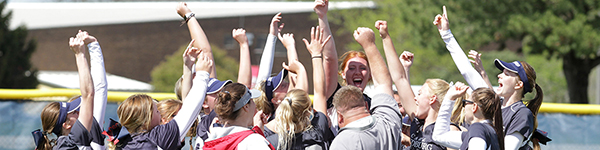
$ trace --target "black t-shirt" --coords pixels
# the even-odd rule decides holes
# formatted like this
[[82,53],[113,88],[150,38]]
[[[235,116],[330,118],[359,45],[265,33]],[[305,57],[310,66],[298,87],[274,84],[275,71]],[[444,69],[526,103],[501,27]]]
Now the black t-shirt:
[[446,147],[440,145],[433,142],[432,135],[434,129],[435,123],[433,123],[429,125],[422,131],[425,121],[424,119],[417,119],[416,116],[412,122],[411,121],[410,135],[411,141],[410,150],[446,150]]
[[77,120],[71,129],[70,133],[66,136],[59,136],[56,144],[53,148],[53,150],[79,150],[77,149],[91,150],[90,143],[92,140],[92,136],[83,125],[79,120]]
[[166,124],[157,126],[152,129],[148,132],[135,135],[136,134],[132,134],[131,140],[127,142],[123,148],[124,150],[131,149],[145,149],[155,150],[159,148],[165,150],[173,150],[180,149],[181,145],[181,141],[179,135],[179,129],[175,120],[172,120]]
[[467,132],[462,132],[462,136],[461,137],[463,142],[460,148],[461,150],[465,150],[469,148],[469,141],[471,138],[478,137],[483,139],[491,150],[500,150],[500,144],[499,146],[497,135],[494,129],[490,124],[486,123],[475,123],[471,125],[470,125]]
[[[298,150],[303,150],[307,147],[313,146],[317,146],[323,149],[325,149],[329,147],[334,137],[332,132],[329,127],[327,117],[326,115],[320,112],[316,112],[314,117],[311,121],[312,128],[308,130],[301,133],[295,134],[292,140],[293,142],[291,149]],[[269,129],[266,127],[264,128],[265,132],[264,133],[267,140],[277,149],[278,143],[278,134]]]
[[[329,97],[327,101],[327,109],[333,108],[333,98],[335,94],[342,86],[341,86],[338,82],[337,87],[333,93]],[[370,107],[371,105],[371,97],[370,97],[367,95],[363,93],[363,97],[367,103],[367,108],[372,108]]]
[[198,124],[197,129],[197,136],[201,138],[205,141],[208,137],[208,132],[210,128],[210,126],[213,120],[217,115],[215,111],[213,110],[207,115],[202,116],[201,119]]
[[[535,119],[532,113],[526,106],[522,101],[518,101],[505,108],[502,108],[502,115],[504,131],[507,136],[512,133],[517,132],[524,136],[526,141],[531,136],[534,131],[534,123]],[[529,147],[526,145],[518,149],[523,149]]]

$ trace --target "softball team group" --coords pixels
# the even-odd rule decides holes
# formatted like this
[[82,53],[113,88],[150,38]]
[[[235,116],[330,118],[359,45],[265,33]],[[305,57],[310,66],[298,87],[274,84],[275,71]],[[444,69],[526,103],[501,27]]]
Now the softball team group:
[[[376,21],[375,26],[383,43],[384,54],[388,59],[384,60],[375,43],[377,37],[372,29],[360,26],[352,34],[365,51],[348,51],[338,58],[335,41],[327,19],[329,0],[315,0],[314,10],[318,17],[319,26],[310,29],[310,39],[301,39],[311,56],[314,97],[308,97],[309,78],[303,63],[298,60],[294,35],[290,33],[282,34],[281,13],[275,15],[270,24],[270,29],[262,55],[256,86],[251,88],[252,81],[249,45],[244,29],[233,29],[232,36],[240,45],[240,64],[237,82],[218,80],[210,45],[203,29],[186,3],[180,3],[176,10],[188,27],[192,40],[183,54],[183,76],[177,81],[175,89],[178,99],[158,101],[145,94],[135,94],[123,101],[117,109],[118,120],[111,119],[108,127],[104,126],[104,116],[107,99],[107,84],[103,56],[98,40],[84,31],[79,31],[75,36],[70,38],[69,45],[75,55],[79,76],[81,95],[73,98],[68,102],[51,102],[41,112],[42,128],[32,132],[37,149],[180,149],[187,144],[193,149],[383,149],[436,150],[440,149],[503,150],[540,149],[536,117],[543,98],[542,88],[536,83],[536,74],[532,66],[523,61],[506,62],[496,59],[493,63],[503,72],[498,75],[498,88],[493,88],[481,64],[480,53],[473,51],[466,55],[451,32],[445,6],[442,13],[435,16],[433,23],[437,28],[458,69],[468,83],[449,83],[441,79],[427,79],[416,96],[412,93],[409,71],[415,55],[406,51],[398,57],[386,21]],[[277,75],[271,76],[275,46],[278,38],[287,50],[287,61]],[[374,93],[367,95],[362,92],[370,81],[374,85]],[[524,103],[524,95],[533,91],[536,97]],[[90,56],[89,65],[86,56],[88,51]],[[186,144],[185,137],[191,137]]]

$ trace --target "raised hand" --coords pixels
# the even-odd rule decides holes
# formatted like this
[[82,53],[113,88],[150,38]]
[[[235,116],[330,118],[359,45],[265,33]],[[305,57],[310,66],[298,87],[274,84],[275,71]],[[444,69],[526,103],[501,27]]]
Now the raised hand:
[[71,50],[76,54],[85,54],[86,52],[84,41],[82,39],[78,38],[71,37],[69,40],[69,45]]
[[480,72],[485,72],[485,71],[482,64],[481,59],[481,53],[478,53],[478,52],[474,50],[470,50],[468,57],[472,58],[472,60],[470,59],[469,61],[473,64],[475,69],[479,72],[482,73]]
[[271,116],[264,114],[262,110],[258,110],[260,111],[256,112],[253,118],[253,126],[257,126],[262,129],[263,129],[264,124],[268,122],[268,118]]
[[197,48],[192,46],[195,41],[193,38],[190,43],[188,45],[182,56],[183,58],[184,65],[189,68],[191,68],[196,61],[198,56],[200,52],[201,51]]
[[233,29],[232,31],[232,35],[235,40],[241,45],[244,44],[248,44],[248,40],[246,34],[246,30],[242,29],[244,28],[240,28],[238,29]]
[[381,38],[387,38],[387,36],[389,36],[388,30],[387,27],[388,27],[387,25],[387,21],[379,20],[375,22],[375,26],[379,31]]
[[433,24],[437,26],[439,31],[444,31],[449,30],[449,24],[447,14],[446,8],[447,7],[443,6],[443,13],[441,16],[440,14],[436,15],[434,19]]
[[284,23],[279,24],[282,18],[281,15],[281,13],[277,13],[272,19],[270,26],[269,34],[276,36],[280,33],[284,26]]
[[198,56],[197,55],[198,59],[196,63],[196,71],[205,71],[210,73],[211,69],[213,65],[213,60],[208,57],[205,52],[200,52]]
[[375,46],[375,42],[374,33],[372,29],[364,27],[360,27],[355,30],[353,35],[355,39],[363,48],[369,46]]
[[180,2],[176,8],[177,13],[182,17],[183,17],[188,13],[193,12],[186,6],[188,5],[184,2]]
[[311,39],[310,43],[304,38],[303,40],[307,48],[307,49],[311,55],[312,56],[321,56],[323,49],[327,42],[331,39],[331,35],[325,38],[323,37],[324,35],[323,33],[324,29],[317,26],[315,31],[315,27],[312,27],[311,30]]
[[328,9],[329,0],[315,0],[314,5],[315,3],[314,8],[314,10],[316,14],[317,14],[319,18],[321,18],[327,15]]
[[89,33],[88,32],[79,30],[79,32],[76,36],[76,38],[78,38],[83,40],[85,45],[89,44],[90,43],[95,42],[98,40],[93,36],[89,35]]
[[281,35],[283,34],[279,33],[278,36],[279,39],[286,48],[290,46],[295,46],[295,42],[294,35],[292,33],[288,33]]
[[284,61],[282,64],[282,67],[292,73],[297,74],[301,69],[305,69],[304,68],[303,64],[296,59],[289,62],[289,65],[286,65]]
[[455,82],[457,83],[453,85],[455,86],[450,87],[445,97],[450,100],[455,100],[463,95],[469,87],[470,86],[464,85],[466,84],[459,82]]
[[414,54],[408,51],[404,51],[399,58],[405,69],[405,70],[410,68],[412,65],[414,58]]

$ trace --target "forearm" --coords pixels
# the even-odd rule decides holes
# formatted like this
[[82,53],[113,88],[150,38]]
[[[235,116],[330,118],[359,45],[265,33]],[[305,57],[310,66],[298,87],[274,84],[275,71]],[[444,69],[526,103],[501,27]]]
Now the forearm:
[[[287,60],[288,64],[291,64],[293,61],[298,60],[297,52],[295,46],[296,45],[288,45],[287,47],[286,45],[287,55]],[[300,80],[300,75],[301,74],[297,73],[297,78],[294,78],[292,74],[288,75],[290,87],[294,87],[299,88],[299,87],[304,88],[303,85],[299,85],[298,81],[296,80]],[[309,90],[308,89],[308,83],[306,83],[306,87],[305,91]],[[292,88],[288,89],[291,90],[291,89]]]
[[209,80],[209,73],[204,71],[199,71],[195,73],[195,77],[193,80],[193,85],[191,91],[195,92],[190,92],[184,101],[182,106],[178,114],[172,119],[176,121],[179,128],[180,139],[183,139],[186,135],[187,131],[188,131],[200,110],[205,99],[208,80]]
[[325,46],[322,53],[323,60],[322,64],[324,70],[325,84],[325,96],[331,96],[337,87],[338,77],[338,55],[336,49],[334,37],[332,34],[328,21],[327,15],[318,18],[319,26],[324,29],[323,32],[323,37],[327,37],[331,34],[331,38]]
[[376,90],[381,91],[381,92],[389,95],[393,95],[393,92],[391,86],[391,82],[392,82],[389,71],[381,55],[377,49],[376,45],[373,43],[371,44],[363,45],[366,54],[369,61],[369,66],[371,70],[371,75],[373,79]]
[[313,98],[314,109],[326,115],[327,117],[327,98],[325,94],[325,77],[323,67],[323,59],[321,58],[312,58],[313,77],[314,99]]
[[256,81],[260,82],[258,81],[266,80],[269,76],[272,70],[271,71],[273,64],[274,50],[275,43],[277,39],[276,37],[270,34],[269,34],[266,41],[265,47],[262,54],[259,66],[259,72]]
[[249,47],[247,43],[240,43],[240,60],[238,76],[238,83],[244,84],[245,86],[250,87],[252,83],[252,82],[251,61],[249,49]]
[[181,100],[185,100],[190,90],[193,85],[192,80],[193,72],[195,65],[192,65],[192,67],[189,67],[185,65],[183,67],[183,73],[181,81],[180,89],[181,93]]
[[442,103],[441,107],[440,107],[432,135],[433,140],[437,143],[444,146],[452,148],[459,148],[462,143],[461,138],[461,131],[450,131],[450,120],[452,108],[455,102],[454,100],[449,100],[451,99],[446,98]]
[[[195,39],[195,43],[194,41],[193,46],[198,48],[202,50],[209,59],[214,61],[214,58],[212,54],[212,50],[210,44],[206,35],[196,18],[190,18],[187,24],[192,39]],[[210,72],[210,76],[211,78],[215,78],[217,77],[216,70],[216,65],[213,65]]]
[[301,64],[300,68],[297,73],[297,82],[295,86],[293,86],[297,89],[301,89],[305,91],[308,91],[309,86],[307,74],[305,67],[302,65]]
[[400,100],[397,100],[397,103],[401,103],[402,101],[401,99],[406,99],[415,101],[414,100],[414,94],[410,86],[410,82],[409,82],[402,63],[401,63],[399,59],[394,59],[398,57],[398,56],[392,40],[388,34],[382,41],[383,41],[383,46],[386,57],[387,58],[388,68],[392,68],[394,69],[390,69],[390,75],[395,84],[398,91],[398,94],[400,97]]
[[90,54],[90,70],[92,81],[94,85],[95,92],[94,93],[94,107],[97,109],[94,109],[93,114],[94,118],[98,121],[100,128],[103,128],[104,123],[105,109],[107,102],[107,82],[106,73],[105,69],[103,56],[101,48],[98,42],[93,42],[88,44],[88,50]]
[[78,69],[81,95],[80,114],[78,119],[84,126],[89,132],[93,121],[94,91],[94,87],[87,61],[85,54],[81,53],[77,53],[79,54],[75,54],[77,67]]
[[446,30],[448,31],[441,31],[440,34],[442,38],[446,44],[446,46],[452,57],[458,69],[461,73],[471,88],[472,89],[474,90],[480,87],[488,87],[486,83],[479,73],[472,67],[467,56],[466,56],[464,52],[454,37],[450,30]]

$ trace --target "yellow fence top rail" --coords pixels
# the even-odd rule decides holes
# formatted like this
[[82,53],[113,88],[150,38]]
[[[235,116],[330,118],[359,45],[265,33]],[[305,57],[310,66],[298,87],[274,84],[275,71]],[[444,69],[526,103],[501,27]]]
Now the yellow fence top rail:
[[[66,89],[56,88],[54,89],[0,89],[0,100],[8,100],[23,99],[39,101],[66,101],[71,97],[80,95],[80,89]],[[590,104],[575,104],[553,103],[543,103],[539,111],[541,113],[557,113],[580,114],[584,115],[589,114],[600,114],[600,105]],[[108,102],[121,102],[130,96],[134,94],[146,94],[158,100],[173,99],[178,99],[174,93],[155,93],[133,92],[122,92],[108,91]]]

